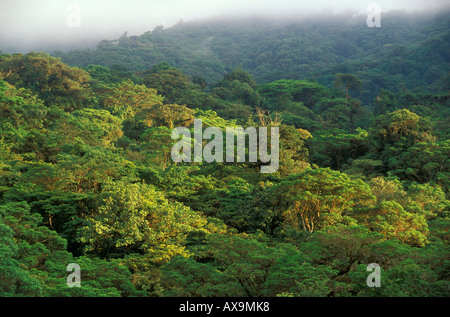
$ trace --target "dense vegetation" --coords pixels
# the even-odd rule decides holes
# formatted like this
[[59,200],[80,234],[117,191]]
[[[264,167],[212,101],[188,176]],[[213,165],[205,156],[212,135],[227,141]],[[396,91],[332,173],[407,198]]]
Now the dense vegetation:
[[[449,296],[449,190],[450,160],[448,71],[448,22],[424,18],[413,24],[413,17],[393,16],[375,36],[368,36],[370,28],[352,28],[352,24],[337,27],[337,21],[322,24],[244,25],[180,24],[167,30],[158,28],[139,37],[122,37],[116,45],[105,40],[94,51],[75,51],[64,54],[62,59],[42,53],[0,55],[0,296],[445,296]],[[278,126],[280,130],[280,169],[274,174],[259,173],[259,163],[174,163],[170,157],[172,128],[182,126],[192,129],[194,118],[202,119],[204,127],[253,126]],[[368,263],[380,264],[382,288],[369,288],[366,284]],[[82,288],[66,286],[68,263],[80,264]],[[346,41],[335,39],[345,35]]]
[[139,36],[127,36],[126,32],[118,40],[102,40],[95,49],[77,50],[66,52],[55,52],[54,55],[70,65],[84,67],[92,64],[141,72],[164,60],[193,78],[213,85],[234,68],[240,66],[251,74],[257,83],[267,83],[281,79],[313,80],[328,86],[333,85],[335,73],[351,73],[361,79],[364,84],[360,91],[354,91],[356,97],[370,106],[381,88],[396,92],[408,90],[437,93],[449,91],[450,87],[448,74],[450,42],[448,12],[435,14],[393,12],[383,13],[381,28],[369,28],[366,24],[367,15],[353,16],[352,12],[330,16],[322,15],[281,21],[255,18],[217,21],[181,22],[170,28],[158,27]]

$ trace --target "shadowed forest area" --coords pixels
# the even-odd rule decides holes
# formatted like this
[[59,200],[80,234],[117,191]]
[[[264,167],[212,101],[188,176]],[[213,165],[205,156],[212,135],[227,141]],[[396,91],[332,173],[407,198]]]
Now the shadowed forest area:
[[[450,127],[449,81],[450,41],[448,12],[433,15],[392,12],[383,15],[382,28],[368,28],[365,16],[335,15],[323,20],[277,21],[261,19],[181,22],[170,28],[160,26],[139,36],[123,36],[116,40],[102,40],[95,49],[0,55],[0,296],[237,297],[446,297],[450,295],[449,225]],[[225,127],[280,127],[279,170],[273,174],[260,173],[261,162],[245,163],[173,163],[171,131],[177,126],[192,129],[195,118],[202,120],[204,128],[219,127],[225,134]],[[81,268],[81,287],[67,287],[67,264],[76,262]],[[381,269],[381,287],[367,287],[369,263],[377,263]]]

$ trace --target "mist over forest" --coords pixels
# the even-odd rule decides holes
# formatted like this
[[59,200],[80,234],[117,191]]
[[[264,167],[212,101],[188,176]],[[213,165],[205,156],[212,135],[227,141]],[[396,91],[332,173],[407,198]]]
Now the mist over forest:
[[[446,1],[381,1],[380,25],[370,25],[366,2],[320,1],[316,5],[280,0],[277,7],[272,1],[144,1],[78,2],[81,12],[66,10],[71,1],[7,2],[0,4],[0,155],[0,297],[106,297],[177,298],[226,298],[265,299],[272,306],[270,299],[291,298],[296,306],[299,298],[362,297],[449,297],[450,293],[449,237],[450,117],[450,13]],[[263,139],[262,128],[275,129],[278,133],[277,169],[272,173],[260,173],[265,161],[260,155],[252,160],[220,160],[225,155],[214,147],[215,161],[191,158],[175,162],[172,150],[179,144],[173,133],[176,127],[195,135],[195,121],[202,120],[201,134],[214,127],[224,146],[227,127],[259,128],[256,140]],[[205,151],[215,140],[187,138]],[[166,309],[178,311],[190,309],[178,303]],[[245,149],[243,158],[250,158],[250,150]]]
[[396,91],[407,88],[425,91],[442,92],[448,90],[448,74],[449,28],[448,12],[407,13],[403,11],[394,11],[382,15],[383,28],[369,28],[366,23],[367,15],[346,12],[332,15],[316,15],[300,18],[271,19],[259,17],[211,20],[199,22],[180,22],[169,28],[160,26],[139,36],[128,36],[125,31],[118,39],[100,41],[95,48],[67,52],[57,51],[52,54],[73,66],[85,67],[91,64],[101,64],[110,67],[114,65],[122,66],[132,71],[143,71],[158,63],[165,61],[192,77],[203,77],[209,84],[213,84],[235,67],[241,67],[252,75],[257,83],[266,83],[276,79],[310,79],[329,86],[333,85],[335,73],[353,73],[363,80],[365,87],[354,95],[369,105],[381,88]]

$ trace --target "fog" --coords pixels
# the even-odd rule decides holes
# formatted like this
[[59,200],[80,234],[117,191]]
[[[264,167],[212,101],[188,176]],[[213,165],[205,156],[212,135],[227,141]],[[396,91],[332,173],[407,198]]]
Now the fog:
[[7,53],[37,51],[45,51],[50,52],[57,49],[63,50],[92,47],[102,39],[116,39],[126,32],[130,35],[139,35],[152,30],[159,25],[169,27],[180,21],[190,21],[228,17],[242,17],[285,18],[300,17],[315,14],[319,16],[350,11],[356,13],[367,14],[367,6],[372,3],[378,4],[382,12],[401,10],[412,12],[419,10],[437,10],[448,6],[449,0],[312,0],[209,0],[0,0],[0,52]]

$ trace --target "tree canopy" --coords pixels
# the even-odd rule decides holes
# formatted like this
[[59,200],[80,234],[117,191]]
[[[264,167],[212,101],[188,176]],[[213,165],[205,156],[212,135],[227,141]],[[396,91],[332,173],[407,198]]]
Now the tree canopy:
[[[122,36],[118,42],[102,41],[96,49],[54,53],[0,54],[0,296],[73,297],[214,297],[319,297],[422,296],[445,297],[449,296],[449,195],[450,157],[448,88],[444,79],[448,58],[447,23],[424,19],[409,27],[402,25],[411,18],[386,14],[386,22],[392,26],[374,34],[371,28],[356,28],[353,19],[344,26],[334,18],[327,22],[265,24],[190,23],[169,28],[158,27],[140,36]],[[195,119],[203,120],[202,133],[211,128],[223,137],[228,127],[279,129],[279,168],[273,173],[260,173],[261,155],[255,162],[215,161],[175,162],[170,153],[176,141],[171,134],[178,127],[191,136],[187,140],[203,148],[210,140],[191,137],[196,132]],[[67,266],[72,263],[80,265],[82,287],[67,286]],[[382,287],[369,288],[367,266],[373,262],[380,266]],[[260,131],[254,140],[264,141]]]

